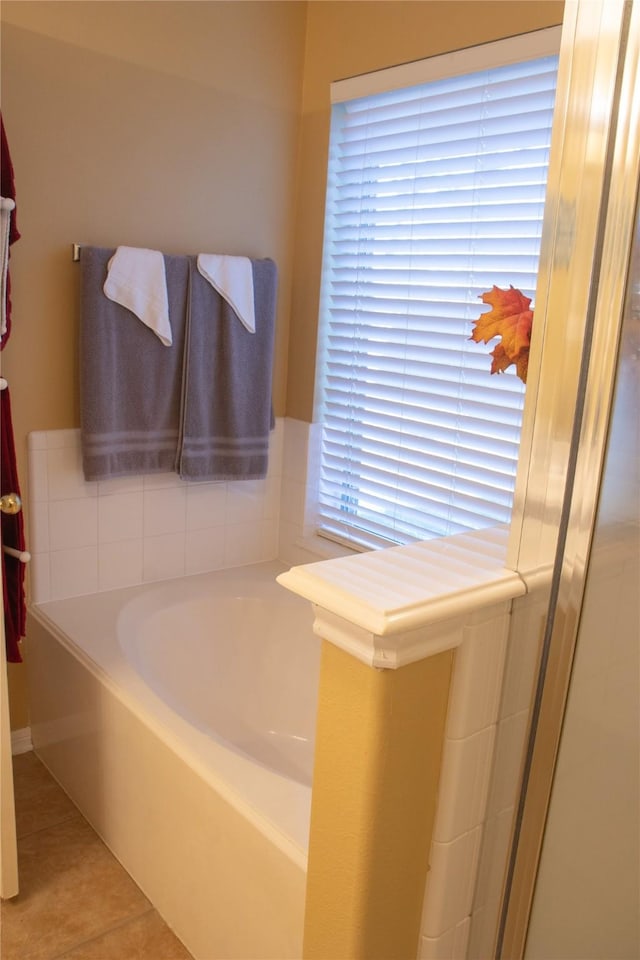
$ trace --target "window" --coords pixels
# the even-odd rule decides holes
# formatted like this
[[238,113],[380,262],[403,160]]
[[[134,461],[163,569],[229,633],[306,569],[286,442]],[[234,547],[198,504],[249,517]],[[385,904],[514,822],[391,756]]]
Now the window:
[[322,425],[318,526],[321,534],[368,547],[422,540],[509,522],[520,436],[524,387],[514,373],[490,375],[490,347],[470,341],[473,321],[486,309],[479,297],[494,286],[513,286],[534,299],[545,195],[560,33],[555,28],[334,84],[320,309],[316,417]]

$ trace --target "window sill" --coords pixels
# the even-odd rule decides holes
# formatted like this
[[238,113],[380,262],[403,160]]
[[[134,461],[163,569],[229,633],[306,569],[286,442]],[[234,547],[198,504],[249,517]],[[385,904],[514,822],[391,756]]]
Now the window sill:
[[317,557],[320,561],[357,556],[364,551],[356,548],[351,548],[345,545],[316,534],[309,534],[311,535],[301,537],[295,541],[295,546],[300,548]]

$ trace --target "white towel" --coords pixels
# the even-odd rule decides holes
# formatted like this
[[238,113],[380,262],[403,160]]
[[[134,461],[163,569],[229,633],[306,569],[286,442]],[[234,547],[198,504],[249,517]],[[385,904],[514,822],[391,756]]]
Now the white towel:
[[255,311],[252,261],[246,257],[210,254],[199,254],[197,258],[198,271],[230,305],[246,329],[255,334]]
[[7,279],[9,255],[9,244],[11,213],[15,206],[15,202],[10,198],[0,198],[0,337],[4,337],[7,331],[6,302]]
[[104,292],[108,298],[130,310],[147,326],[151,328],[165,346],[172,345],[172,333],[170,323],[164,257],[160,251],[119,246],[108,264],[108,275],[103,287]]

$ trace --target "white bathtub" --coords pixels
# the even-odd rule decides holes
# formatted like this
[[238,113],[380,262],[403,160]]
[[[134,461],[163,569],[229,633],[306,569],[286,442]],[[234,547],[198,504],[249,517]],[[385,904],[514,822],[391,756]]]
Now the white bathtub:
[[311,631],[311,606],[279,586],[274,578],[284,568],[275,562],[40,604],[31,609],[28,639],[32,735],[36,751],[197,960],[301,957],[301,951],[319,654],[319,642]]

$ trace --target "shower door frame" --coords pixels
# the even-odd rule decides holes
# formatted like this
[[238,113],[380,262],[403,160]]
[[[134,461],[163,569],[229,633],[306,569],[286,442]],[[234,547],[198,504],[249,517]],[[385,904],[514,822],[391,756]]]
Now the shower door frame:
[[[636,221],[640,164],[640,0],[602,0],[598,5],[589,0],[589,15],[602,4],[601,19],[585,15],[586,0],[579,0],[568,15],[574,15],[571,55],[578,59],[588,50],[607,49],[606,69],[613,97],[606,106],[609,111],[606,145],[595,161],[601,165],[602,192],[592,252],[585,262],[585,282],[590,288],[584,346],[577,383],[577,399],[567,465],[565,494],[558,519],[558,531],[538,683],[535,695],[519,805],[517,810],[496,949],[496,957],[521,958],[524,954],[527,933],[575,651],[611,415],[630,258]],[[554,263],[550,260],[549,291],[552,287]],[[524,495],[524,518],[526,514],[528,490]],[[599,92],[596,84],[590,110]],[[568,95],[580,97],[579,88]],[[536,470],[535,462],[529,462],[529,470]]]

